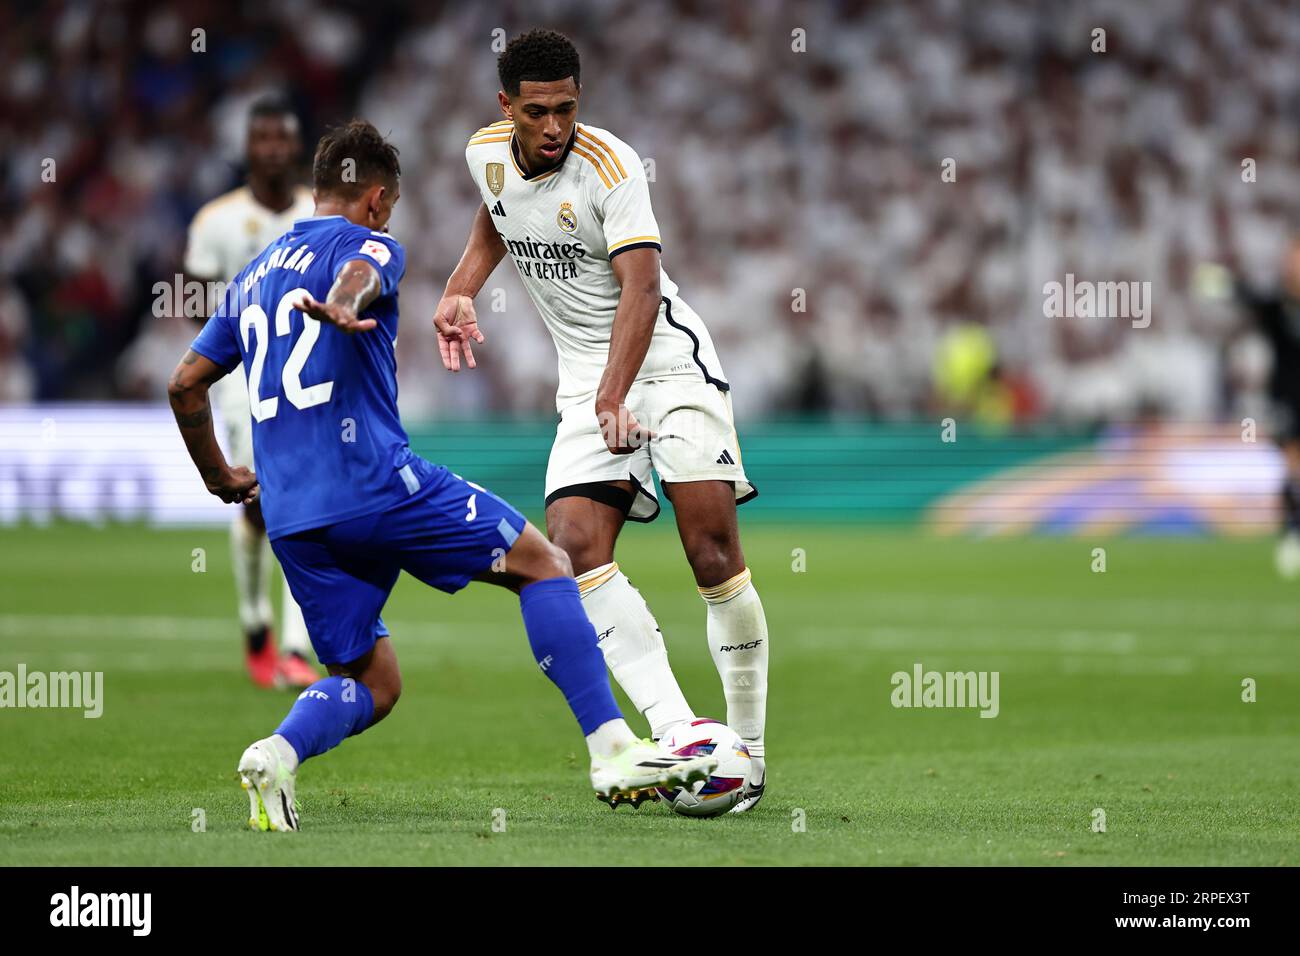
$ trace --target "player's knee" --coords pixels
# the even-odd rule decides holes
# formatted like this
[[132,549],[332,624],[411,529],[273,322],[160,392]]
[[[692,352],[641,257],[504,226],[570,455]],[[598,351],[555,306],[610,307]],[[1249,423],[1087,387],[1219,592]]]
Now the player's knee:
[[517,576],[522,586],[536,581],[559,577],[573,577],[573,566],[567,553],[560,547],[550,541],[534,526],[529,524],[525,528],[518,541],[507,557],[506,568]]
[[608,547],[595,536],[575,523],[565,523],[552,527],[551,542],[569,565],[568,575],[584,572],[607,563],[612,560]]
[[380,721],[387,717],[394,709],[398,698],[400,694],[396,695],[379,695],[375,697],[372,724]]
[[736,544],[728,535],[713,535],[705,534],[696,537],[691,543],[688,549],[688,558],[698,585],[702,587],[710,587],[722,583],[742,570],[744,563]]
[[584,556],[590,547],[590,538],[577,525],[569,523],[549,524],[548,531],[551,545],[565,554],[572,564],[580,567]]
[[574,577],[574,565],[568,553],[562,548],[547,541],[542,559],[539,563],[539,578]]
[[368,686],[372,697],[374,710],[372,720],[372,724],[384,719],[394,708],[401,695],[402,688],[400,678],[391,679]]

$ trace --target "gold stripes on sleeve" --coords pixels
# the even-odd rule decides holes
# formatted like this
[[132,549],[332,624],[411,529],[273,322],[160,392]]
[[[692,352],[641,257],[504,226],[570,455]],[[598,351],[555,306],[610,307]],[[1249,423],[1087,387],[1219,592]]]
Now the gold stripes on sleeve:
[[478,130],[470,139],[468,145],[479,145],[484,143],[503,142],[510,138],[512,124],[511,120],[503,120]]
[[584,126],[578,125],[573,151],[593,164],[606,187],[610,188],[627,178],[627,173],[613,149],[601,140],[593,135]]

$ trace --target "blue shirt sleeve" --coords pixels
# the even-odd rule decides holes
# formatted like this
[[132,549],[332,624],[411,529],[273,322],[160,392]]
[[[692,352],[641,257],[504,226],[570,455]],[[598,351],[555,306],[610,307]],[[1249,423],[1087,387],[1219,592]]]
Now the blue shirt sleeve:
[[[192,350],[207,358],[228,373],[234,369],[242,360],[242,354],[233,321],[229,316],[230,297],[232,293],[228,290],[226,298],[205,324],[191,345]],[[239,287],[237,282],[231,284],[230,291]]]
[[381,286],[380,296],[393,296],[405,272],[405,253],[400,243],[389,234],[365,230],[359,230],[344,239],[337,249],[339,253],[335,265],[335,276],[346,262],[357,260],[365,261],[379,272]]

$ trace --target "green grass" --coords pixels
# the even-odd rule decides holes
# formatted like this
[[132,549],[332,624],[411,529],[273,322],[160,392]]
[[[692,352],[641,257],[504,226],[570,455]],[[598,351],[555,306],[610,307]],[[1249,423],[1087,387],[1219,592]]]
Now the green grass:
[[[249,687],[243,674],[224,532],[58,528],[0,530],[0,670],[103,670],[106,702],[102,719],[56,710],[0,710],[0,862],[7,864],[1175,864],[1293,864],[1300,860],[1300,591],[1272,576],[1269,541],[1151,540],[950,540],[860,529],[748,528],[747,556],[766,606],[772,637],[769,795],[754,814],[709,820],[678,818],[661,805],[612,813],[589,794],[583,743],[560,698],[531,660],[512,596],[477,585],[451,599],[404,577],[386,611],[405,678],[404,699],[386,723],[305,766],[298,786],[303,832],[293,836],[251,834],[233,768],[243,746],[274,728],[293,698]],[[703,637],[704,611],[670,528],[630,528],[618,557],[660,618],[679,679],[698,712],[726,717]],[[969,710],[894,709],[889,676],[920,661],[927,669],[1000,671],[1001,714],[990,721]],[[1095,546],[1107,547],[1107,573],[1089,571]],[[1241,702],[1244,677],[1258,681],[1258,703]],[[193,548],[206,548],[207,572],[191,571]],[[1107,833],[1091,832],[1093,808],[1105,809]],[[193,808],[206,812],[206,833],[191,832]],[[794,548],[806,551],[807,571],[791,571]],[[495,808],[506,810],[506,832],[492,832]]]

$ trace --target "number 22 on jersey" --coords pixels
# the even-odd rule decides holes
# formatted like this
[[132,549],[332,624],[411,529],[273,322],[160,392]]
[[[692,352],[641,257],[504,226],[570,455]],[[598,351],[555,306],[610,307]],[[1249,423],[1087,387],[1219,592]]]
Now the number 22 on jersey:
[[[261,398],[261,386],[269,345],[269,319],[261,305],[253,304],[241,311],[239,324],[243,345],[246,352],[251,348],[250,333],[256,342],[248,378],[249,403],[254,420],[260,422],[275,417],[279,409],[279,396]],[[281,378],[284,394],[295,408],[301,410],[329,402],[333,390],[333,380],[304,387],[300,377],[321,330],[319,320],[303,315],[304,328],[281,371]],[[295,288],[284,294],[278,302],[275,313],[275,336],[287,336],[291,330],[291,314],[296,311],[293,304],[309,293],[304,288]]]

